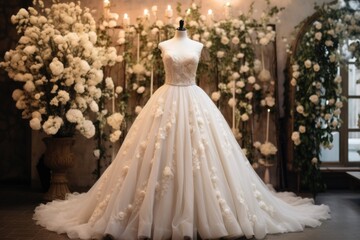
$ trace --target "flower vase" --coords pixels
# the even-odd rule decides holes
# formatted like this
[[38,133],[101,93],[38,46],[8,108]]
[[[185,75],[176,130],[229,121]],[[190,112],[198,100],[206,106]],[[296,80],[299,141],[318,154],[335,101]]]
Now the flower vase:
[[74,155],[72,149],[74,142],[74,138],[69,137],[58,138],[54,137],[43,138],[46,148],[44,155],[44,161],[45,165],[51,169],[51,176],[50,187],[48,191],[44,197],[45,200],[50,201],[57,199],[65,199],[66,194],[70,192],[67,184],[68,182],[66,174],[67,170],[74,165]]

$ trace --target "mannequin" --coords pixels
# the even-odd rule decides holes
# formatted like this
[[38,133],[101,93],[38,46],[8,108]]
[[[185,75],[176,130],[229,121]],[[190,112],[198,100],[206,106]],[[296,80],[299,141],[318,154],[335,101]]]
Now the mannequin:
[[188,38],[186,29],[184,26],[184,21],[180,19],[179,23],[179,27],[176,29],[174,37],[168,40],[159,43],[159,47],[163,54],[166,50],[181,52],[185,49],[188,50],[185,52],[194,52],[199,54],[200,56],[203,45],[203,44],[199,42],[192,40]]

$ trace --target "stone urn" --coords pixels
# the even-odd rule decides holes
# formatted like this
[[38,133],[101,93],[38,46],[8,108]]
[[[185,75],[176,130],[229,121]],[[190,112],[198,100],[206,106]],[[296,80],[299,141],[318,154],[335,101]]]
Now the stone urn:
[[68,169],[74,165],[74,155],[72,150],[74,143],[74,138],[70,137],[64,137],[60,138],[52,137],[43,138],[46,148],[44,155],[44,161],[45,165],[51,169],[51,174],[50,187],[48,191],[44,196],[44,200],[51,201],[57,199],[64,199],[67,193],[70,193],[68,186],[68,182],[66,174]]

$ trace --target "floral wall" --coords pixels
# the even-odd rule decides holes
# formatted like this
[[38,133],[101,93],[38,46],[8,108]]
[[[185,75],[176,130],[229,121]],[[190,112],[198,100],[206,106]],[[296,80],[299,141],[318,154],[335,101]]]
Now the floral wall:
[[[280,16],[281,23],[277,24],[276,28],[277,32],[277,41],[276,45],[277,51],[277,82],[279,105],[280,107],[286,99],[282,99],[283,93],[283,86],[284,80],[283,71],[286,66],[286,62],[287,58],[285,45],[281,39],[285,37],[291,41],[290,35],[296,25],[314,12],[314,3],[320,4],[324,2],[331,2],[328,0],[323,0],[319,1],[311,0],[306,1],[300,0],[274,0],[270,3],[279,7],[285,7]],[[72,186],[85,187],[89,186],[94,182],[94,178],[91,173],[94,169],[96,164],[92,152],[95,144],[92,140],[88,140],[79,135],[75,148],[77,159],[76,166],[69,172],[69,179]],[[142,15],[144,8],[151,9],[151,6],[158,5],[158,13],[159,19],[165,12],[166,5],[171,4],[174,9],[177,1],[131,0],[116,0],[111,1],[111,11],[119,14],[121,19],[124,13],[128,13],[131,21],[135,21],[136,16]],[[37,162],[44,150],[44,146],[41,139],[44,136],[34,131],[32,139],[32,181],[34,186],[39,186],[39,182],[35,166]],[[226,1],[214,0],[207,1],[194,1],[203,5],[202,10],[205,15],[208,9],[213,9],[215,18],[221,18],[224,9],[223,4]],[[246,12],[250,4],[250,1],[238,0],[232,0],[231,3],[232,4],[231,13],[235,15],[240,11]],[[98,10],[93,16],[99,17],[103,11],[103,1],[97,0],[90,0],[88,1],[81,1],[83,5]],[[266,1],[255,1],[255,14],[260,14],[262,9],[266,6]],[[181,1],[184,8],[190,5],[191,1]],[[279,110],[280,116],[284,115],[281,107]]]

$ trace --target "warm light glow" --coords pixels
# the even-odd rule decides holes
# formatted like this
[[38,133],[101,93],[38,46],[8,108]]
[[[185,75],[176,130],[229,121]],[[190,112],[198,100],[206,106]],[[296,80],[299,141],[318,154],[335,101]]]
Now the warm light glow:
[[105,7],[109,7],[110,5],[110,0],[104,0],[104,5]]
[[149,15],[149,10],[148,9],[144,9],[144,14],[145,16]]
[[188,16],[191,12],[191,9],[189,9],[191,8],[187,9],[186,13]]
[[230,2],[226,2],[226,6],[229,7],[231,6]]
[[268,112],[270,112],[270,109],[267,109]]
[[124,19],[129,19],[128,14],[126,12],[124,15]]
[[212,15],[213,13],[212,9],[209,9],[208,11],[208,15]]
[[169,6],[168,4],[167,9],[170,10],[172,9],[170,4]]

